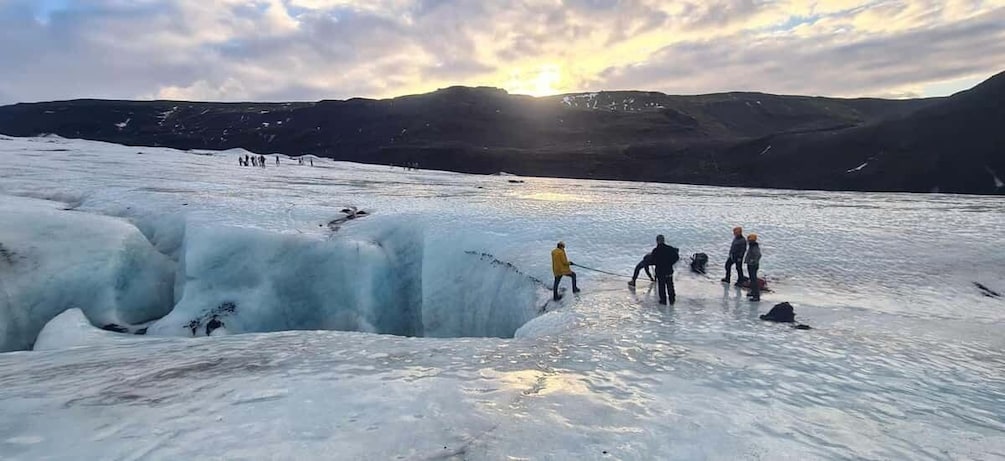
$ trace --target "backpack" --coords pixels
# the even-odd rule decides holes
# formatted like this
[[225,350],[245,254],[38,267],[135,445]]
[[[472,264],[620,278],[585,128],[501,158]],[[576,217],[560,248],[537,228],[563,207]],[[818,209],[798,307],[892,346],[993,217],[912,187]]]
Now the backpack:
[[787,302],[783,302],[772,307],[768,313],[760,316],[761,320],[785,323],[794,323],[795,316],[793,307]]
[[[772,291],[768,288],[766,279],[759,277],[758,278],[759,289],[762,291]],[[751,288],[751,282],[748,278],[748,280],[741,282],[739,282],[736,284],[742,288]]]
[[706,274],[706,266],[708,262],[708,255],[704,253],[697,253],[691,256],[691,261],[690,265],[692,272],[702,274]]

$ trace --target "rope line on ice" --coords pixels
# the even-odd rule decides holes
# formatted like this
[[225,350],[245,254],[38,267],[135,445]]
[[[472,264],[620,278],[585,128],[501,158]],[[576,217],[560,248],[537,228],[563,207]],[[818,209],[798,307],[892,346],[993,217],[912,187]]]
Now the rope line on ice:
[[[553,288],[543,281],[535,277],[529,275],[520,270],[514,265],[511,263],[500,260],[493,255],[488,253],[468,250],[464,252],[466,254],[479,257],[480,260],[489,262],[494,265],[502,267],[519,275],[525,277],[541,288],[549,291]],[[538,308],[539,313],[548,312],[548,306],[551,301],[547,301]]]
[[630,279],[633,277],[627,275],[610,272],[590,267],[585,266],[578,264],[572,263],[569,265],[596,272],[602,273],[614,276],[626,278]]
[[491,264],[504,267],[507,269],[527,278],[543,288],[550,290],[552,288],[543,281],[535,277],[529,275],[520,270],[514,265],[511,263],[500,260],[493,255],[488,253],[469,250],[464,252],[469,255],[478,256],[481,260],[490,262]]

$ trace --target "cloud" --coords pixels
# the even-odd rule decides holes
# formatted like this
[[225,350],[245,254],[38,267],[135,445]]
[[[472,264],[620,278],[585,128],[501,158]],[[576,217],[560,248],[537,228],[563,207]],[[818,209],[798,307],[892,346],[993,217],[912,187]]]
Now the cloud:
[[684,93],[743,90],[852,96],[924,94],[928,90],[952,91],[945,82],[966,82],[998,72],[1005,58],[1005,0],[681,0],[528,0],[505,2],[462,0],[87,0],[5,0],[0,7],[0,102],[44,100],[82,97],[241,100],[312,100],[359,96],[382,97],[427,91],[456,84],[497,86],[532,94],[625,88]]
[[[656,87],[679,93],[700,93],[710,89],[763,91],[767,92],[848,96],[921,96],[927,83],[938,82],[976,75],[987,76],[999,70],[1005,56],[1005,9],[996,9],[964,21],[908,30],[895,35],[867,35],[851,37],[840,29],[828,34],[815,34],[807,38],[799,34],[772,36],[752,36],[744,32],[717,39],[676,43],[660,50],[643,63],[609,67],[599,74],[598,81],[615,88]],[[845,19],[852,22],[857,19],[853,16]]]

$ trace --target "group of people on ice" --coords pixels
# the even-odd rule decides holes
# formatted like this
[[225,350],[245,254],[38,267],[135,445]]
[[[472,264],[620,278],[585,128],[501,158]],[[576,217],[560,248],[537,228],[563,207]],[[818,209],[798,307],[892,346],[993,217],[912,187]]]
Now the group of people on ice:
[[[737,285],[742,286],[749,283],[750,289],[750,299],[755,302],[760,300],[761,283],[757,276],[761,257],[761,251],[759,246],[757,234],[750,233],[745,239],[742,227],[733,227],[734,238],[731,245],[728,259],[725,265],[725,276],[722,280],[723,283],[731,283],[731,269],[734,264],[737,274]],[[746,263],[749,278],[744,276],[743,268]]]
[[419,171],[419,162],[407,162],[402,164],[391,163],[390,165],[392,169],[397,167],[401,167],[404,171]]
[[[757,277],[761,255],[757,234],[751,234],[744,237],[742,227],[735,227],[732,232],[734,236],[725,266],[725,276],[721,282],[729,284],[734,265],[738,276],[737,286],[750,286],[750,291],[748,296],[751,302],[760,302],[761,283]],[[656,235],[656,248],[650,252],[636,265],[633,275],[628,283],[629,287],[634,289],[640,272],[644,270],[649,279],[656,282],[660,305],[675,304],[676,294],[673,279],[674,265],[680,260],[679,249],[667,244],[664,235]],[[564,242],[558,242],[557,247],[551,253],[554,278],[553,297],[556,301],[560,299],[559,288],[562,277],[571,277],[573,293],[581,292],[577,285],[576,273],[570,268],[575,264],[568,260]],[[748,277],[744,276],[743,267],[746,263]],[[650,270],[650,266],[655,268],[655,278]]]
[[[260,155],[256,156],[252,155],[244,155],[243,157],[239,156],[239,166],[252,166],[265,168],[265,161],[266,159],[264,155]],[[278,163],[278,156],[277,158],[277,165]]]
[[[238,157],[240,167],[241,166],[252,166],[265,168],[266,164],[266,157],[263,155],[246,155]],[[300,165],[305,165],[304,157],[299,157],[298,161]],[[280,159],[278,155],[275,158],[275,164],[280,165]],[[314,166],[312,158],[308,158],[310,166]]]

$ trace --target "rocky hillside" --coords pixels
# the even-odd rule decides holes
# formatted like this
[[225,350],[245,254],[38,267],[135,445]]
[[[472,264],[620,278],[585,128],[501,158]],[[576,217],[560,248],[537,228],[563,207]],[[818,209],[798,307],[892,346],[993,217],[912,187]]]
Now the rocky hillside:
[[825,132],[771,135],[736,146],[723,155],[725,160],[744,184],[767,187],[814,188],[836,190],[860,190],[1005,194],[1005,73],[1000,73],[976,87],[908,115],[848,129]]
[[82,100],[0,106],[0,134],[30,136],[46,133],[132,145],[208,149],[243,148],[260,153],[311,154],[345,160],[383,164],[418,162],[421,167],[475,173],[508,172],[523,175],[655,181],[724,185],[843,190],[879,190],[925,192],[1004,193],[990,178],[1005,177],[999,133],[1003,114],[1000,75],[973,90],[950,98],[914,100],[844,99],[742,93],[684,96],[628,91],[573,94],[540,98],[512,95],[498,89],[453,87],[431,93],[384,100],[355,99],[306,103],[221,103]]

